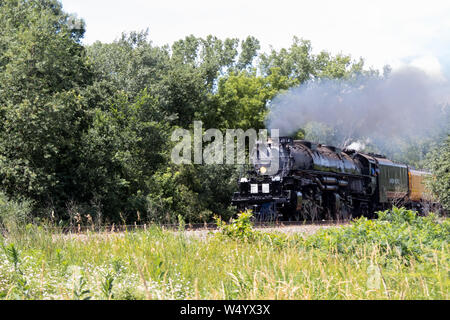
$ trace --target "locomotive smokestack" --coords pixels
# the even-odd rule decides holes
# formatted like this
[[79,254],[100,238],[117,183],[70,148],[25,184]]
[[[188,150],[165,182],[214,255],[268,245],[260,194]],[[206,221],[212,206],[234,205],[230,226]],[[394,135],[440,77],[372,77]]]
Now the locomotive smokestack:
[[[356,141],[345,147],[345,149],[352,150],[359,152],[365,149],[367,144],[361,141]],[[371,140],[367,141],[370,142],[370,141]]]

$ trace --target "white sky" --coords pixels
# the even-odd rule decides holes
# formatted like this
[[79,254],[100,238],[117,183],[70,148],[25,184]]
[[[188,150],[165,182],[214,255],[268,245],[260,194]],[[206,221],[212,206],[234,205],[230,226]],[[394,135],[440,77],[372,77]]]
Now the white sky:
[[291,46],[293,36],[311,40],[315,52],[326,50],[334,54],[339,53],[349,54],[356,59],[362,56],[366,61],[366,65],[381,69],[386,64],[390,64],[394,69],[406,64],[413,64],[435,75],[450,74],[450,1],[428,0],[379,0],[375,1],[351,0],[300,0],[296,1],[278,0],[208,0],[172,0],[156,1],[134,0],[62,0],[65,12],[75,13],[86,21],[87,31],[84,42],[89,44],[99,40],[103,42],[110,42],[119,37],[122,31],[142,30],[149,28],[151,41],[156,45],[170,44],[190,34],[203,37],[209,34],[222,38],[233,37],[243,39],[250,35],[254,36],[260,40],[264,51],[268,51],[270,45],[277,49]]

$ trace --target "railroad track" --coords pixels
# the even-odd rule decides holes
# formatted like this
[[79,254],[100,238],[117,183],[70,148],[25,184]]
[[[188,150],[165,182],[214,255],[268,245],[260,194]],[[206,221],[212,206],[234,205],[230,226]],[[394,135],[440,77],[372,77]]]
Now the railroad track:
[[[83,226],[79,225],[67,227],[42,227],[44,230],[54,232],[67,234],[71,233],[102,232],[109,232],[114,233],[141,230],[146,230],[157,227],[167,230],[179,230],[181,229],[186,231],[207,230],[213,231],[218,230],[217,223],[198,223],[196,224],[185,224],[183,227],[178,224],[153,224],[115,225],[115,224],[107,226]],[[351,221],[345,221],[323,220],[321,221],[285,221],[263,222],[254,222],[253,226],[258,229],[273,228],[282,228],[296,226],[338,226],[347,224]],[[0,233],[6,234],[6,230],[0,228]]]

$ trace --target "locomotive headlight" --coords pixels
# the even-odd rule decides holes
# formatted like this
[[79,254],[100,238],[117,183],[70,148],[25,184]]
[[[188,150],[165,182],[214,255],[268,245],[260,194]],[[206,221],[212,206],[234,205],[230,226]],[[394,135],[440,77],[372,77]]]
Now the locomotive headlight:
[[266,194],[270,193],[270,185],[268,184],[263,184],[262,187],[262,191],[265,195]]
[[260,172],[260,173],[264,175],[265,173],[266,175],[267,169],[266,167],[265,167],[261,167]]
[[258,192],[258,184],[251,184],[251,193],[253,194],[257,194]]

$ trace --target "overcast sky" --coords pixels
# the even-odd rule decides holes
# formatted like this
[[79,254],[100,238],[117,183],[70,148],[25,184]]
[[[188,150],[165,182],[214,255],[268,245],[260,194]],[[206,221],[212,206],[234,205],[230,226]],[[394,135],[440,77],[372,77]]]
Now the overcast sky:
[[156,1],[134,0],[61,0],[66,12],[75,13],[87,23],[87,31],[84,42],[89,44],[99,40],[103,42],[110,42],[119,37],[122,31],[142,30],[149,28],[151,41],[158,45],[169,44],[191,34],[202,37],[211,34],[220,38],[235,37],[243,39],[251,34],[260,40],[264,51],[268,51],[270,45],[277,49],[291,46],[293,36],[311,40],[315,52],[326,50],[334,54],[339,53],[349,54],[356,59],[362,56],[366,61],[366,65],[381,69],[386,63],[396,68],[406,64],[412,64],[439,76],[450,74],[450,1],[436,0],[379,0],[375,1],[349,0],[316,0],[298,1],[276,0],[220,0],[172,0]]

